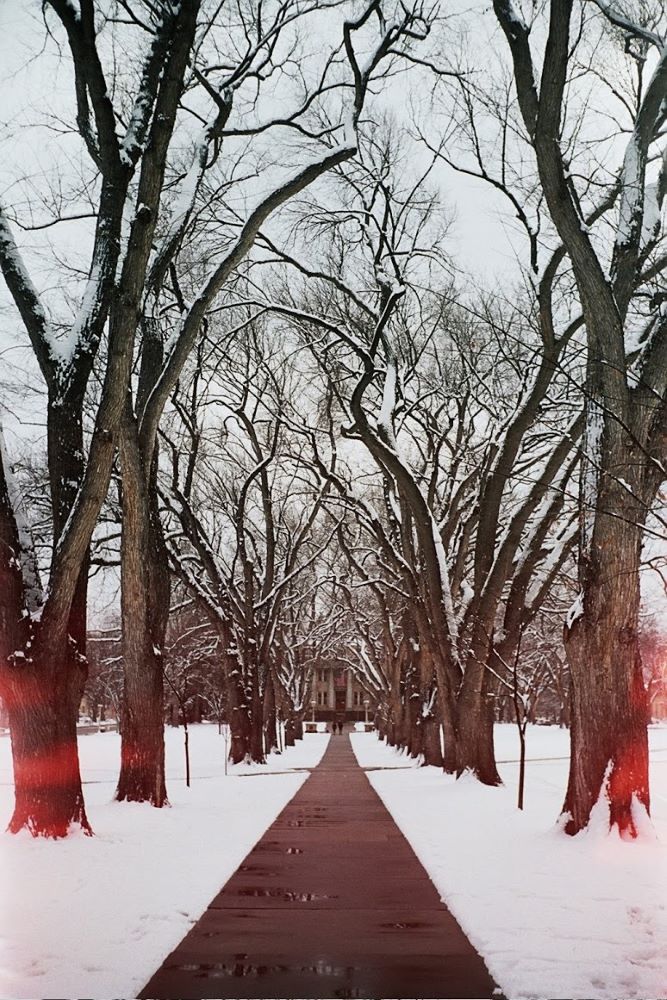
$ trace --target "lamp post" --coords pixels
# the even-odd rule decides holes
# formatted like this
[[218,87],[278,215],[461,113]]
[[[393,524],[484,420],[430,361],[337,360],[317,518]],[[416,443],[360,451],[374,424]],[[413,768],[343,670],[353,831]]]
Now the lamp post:
[[312,699],[311,702],[312,718],[311,720],[314,724],[315,720],[315,709],[316,703],[315,699]]
[[368,713],[369,699],[365,697],[364,701],[365,713],[365,725],[368,725]]

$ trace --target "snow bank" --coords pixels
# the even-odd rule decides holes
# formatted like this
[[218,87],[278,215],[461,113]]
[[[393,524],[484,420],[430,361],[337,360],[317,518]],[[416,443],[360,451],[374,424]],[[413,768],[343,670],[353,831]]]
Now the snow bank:
[[653,998],[666,996],[667,978],[667,792],[667,728],[651,729],[651,750],[654,823],[658,836],[630,844],[596,830],[569,839],[555,826],[567,779],[568,733],[551,726],[529,728],[525,812],[516,810],[518,740],[513,726],[497,726],[496,746],[505,788],[485,788],[469,777],[456,781],[433,768],[401,769],[406,759],[368,734],[352,734],[353,746],[361,767],[389,769],[369,771],[368,777],[416,853],[448,905],[510,1000],[533,998]]
[[[88,812],[96,837],[77,836],[57,843],[33,840],[29,835],[0,835],[0,877],[3,891],[0,913],[0,996],[7,998],[52,997],[134,997],[169,952],[179,942],[260,837],[307,778],[307,772],[285,773],[317,765],[330,737],[310,734],[299,745],[269,759],[266,769],[236,768],[224,775],[224,741],[214,726],[191,726],[192,787],[185,788],[181,730],[167,730],[168,810],[112,801],[119,759],[120,739],[116,733],[90,734],[79,739]],[[12,809],[10,743],[5,737],[0,740],[0,820],[5,827]]]

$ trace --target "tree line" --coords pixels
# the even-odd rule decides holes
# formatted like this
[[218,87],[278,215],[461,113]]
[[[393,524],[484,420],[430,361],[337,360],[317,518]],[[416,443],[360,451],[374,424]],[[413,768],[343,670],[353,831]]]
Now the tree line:
[[[50,219],[35,219],[28,178],[19,176],[0,208],[0,266],[46,396],[46,473],[28,470],[4,448],[0,465],[1,694],[9,715],[16,794],[10,830],[57,837],[78,826],[88,831],[77,752],[76,719],[87,675],[88,592],[92,573],[119,564],[122,682],[119,799],[164,805],[164,682],[177,691],[181,641],[215,662],[231,732],[231,759],[260,761],[277,743],[276,718],[285,720],[289,742],[299,737],[317,662],[349,665],[376,703],[381,734],[446,771],[498,784],[492,727],[504,704],[523,719],[538,667],[562,693],[567,660],[572,756],[564,807],[566,832],[582,830],[601,794],[608,799],[610,824],[634,836],[639,808],[649,809],[647,730],[649,705],[640,649],[639,574],[645,538],[658,532],[666,383],[662,241],[665,24],[660,11],[552,0],[546,11],[494,2],[493,12],[446,16],[417,4],[282,1],[240,4],[48,0],[43,16],[71,83],[68,136],[80,151],[75,172],[68,159],[45,200]],[[511,279],[485,284],[463,273],[456,258],[447,177],[472,176],[509,207],[521,247]],[[90,256],[72,250],[63,290],[40,286],[18,235],[83,219]],[[495,64],[481,74],[473,32],[501,47]],[[39,478],[48,486],[48,502],[27,503]]]

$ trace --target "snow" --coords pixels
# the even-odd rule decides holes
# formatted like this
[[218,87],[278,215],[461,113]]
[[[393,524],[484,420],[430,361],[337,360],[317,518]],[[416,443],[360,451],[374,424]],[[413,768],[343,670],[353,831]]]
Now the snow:
[[518,777],[518,737],[514,726],[497,725],[496,748],[505,787],[485,788],[469,776],[458,781],[431,767],[420,768],[403,755],[380,743],[373,734],[353,734],[351,738],[359,764],[370,770],[367,776],[415,851],[445,901],[486,962],[492,974],[509,1000],[562,997],[608,1000],[664,997],[667,983],[667,897],[667,727],[650,727],[653,816],[654,831],[643,831],[640,841],[629,843],[607,832],[606,823],[596,823],[574,839],[566,836],[557,825],[567,779],[569,743],[568,732],[554,727],[529,727],[525,811],[515,808]]
[[395,447],[395,443],[392,420],[396,405],[397,375],[397,369],[395,361],[390,360],[387,365],[387,370],[384,384],[382,402],[379,414],[377,420],[378,431],[380,431],[386,442]]
[[[33,840],[29,835],[3,835],[0,841],[0,876],[3,888],[3,905],[0,915],[0,996],[5,998],[54,997],[133,997],[184,935],[308,776],[307,771],[287,771],[317,766],[330,737],[314,733],[280,755],[271,756],[266,767],[238,767],[224,775],[224,741],[214,725],[190,726],[192,787],[184,787],[183,730],[167,729],[167,784],[171,807],[160,810],[144,805],[112,802],[119,760],[120,738],[116,733],[91,734],[79,740],[88,814],[96,834],[92,839],[81,835],[57,842]],[[12,809],[10,742],[0,737],[0,806],[4,827]]]
[[644,246],[659,235],[661,223],[661,209],[657,183],[646,184],[644,196],[644,211],[642,223],[642,228],[641,245]]
[[636,137],[634,133],[626,149],[622,173],[622,188],[619,203],[619,217],[616,242],[620,246],[629,243],[633,235],[633,226],[642,192],[642,169],[641,156]]
[[565,624],[567,629],[570,630],[576,621],[584,615],[584,597],[583,592],[580,592],[567,612]]
[[586,425],[584,439],[585,472],[582,485],[582,507],[583,549],[589,551],[591,545],[595,522],[604,428],[604,413],[601,407],[594,399],[590,399],[586,416]]
[[509,26],[513,37],[517,37],[519,34],[523,34],[527,32],[527,26],[525,22],[514,5],[510,0],[505,0],[503,7],[503,15]]
[[[555,727],[529,727],[525,811],[516,810],[518,739],[514,726],[496,726],[496,746],[504,788],[484,788],[468,776],[458,781],[387,747],[373,734],[354,732],[351,737],[358,761],[509,1000],[563,997],[611,1000],[663,997],[667,975],[667,899],[667,726],[653,726],[650,731],[654,826],[633,844],[607,833],[604,818],[594,819],[588,832],[568,839],[557,825],[568,769],[568,733]],[[69,996],[134,996],[186,932],[308,775],[304,769],[317,765],[330,737],[309,733],[301,744],[269,759],[268,765],[233,768],[224,776],[224,742],[215,725],[191,726],[193,786],[184,788],[182,729],[167,730],[169,810],[112,802],[120,740],[113,732],[81,737],[80,744],[88,811],[97,834],[54,843],[4,835],[0,857],[4,902],[0,918],[0,997]],[[9,739],[0,737],[0,802],[7,820],[11,807]]]
[[14,274],[15,283],[21,294],[25,296],[35,320],[41,325],[41,335],[54,363],[59,360],[58,345],[54,337],[48,318],[36,289],[31,279],[6,217],[4,207],[0,203],[0,257],[3,262],[3,274]]
[[194,204],[200,180],[204,170],[208,148],[207,137],[207,130],[203,130],[195,143],[194,153],[191,164],[181,182],[176,195],[170,207],[171,215],[167,239],[178,232],[189,216]]
[[106,255],[107,250],[106,246],[97,251],[86,286],[82,301],[74,322],[65,337],[61,337],[57,343],[63,363],[70,363],[73,359],[77,348],[87,335],[87,329],[93,317],[100,307],[100,301],[103,289],[104,276],[103,259]]

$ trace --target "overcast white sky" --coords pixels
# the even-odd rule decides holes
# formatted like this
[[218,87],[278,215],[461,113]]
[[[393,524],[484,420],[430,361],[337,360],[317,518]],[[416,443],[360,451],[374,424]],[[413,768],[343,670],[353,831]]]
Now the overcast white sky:
[[[31,188],[16,185],[16,177],[30,176],[36,220],[49,218],[48,206],[38,207],[38,191],[44,188],[44,179],[69,170],[76,176],[80,153],[78,140],[43,128],[48,115],[55,130],[59,118],[73,119],[73,86],[67,58],[59,61],[53,40],[46,39],[39,0],[0,0],[0,199],[20,210],[20,202]],[[455,217],[449,239],[450,252],[459,268],[470,274],[470,285],[512,284],[520,278],[515,255],[526,251],[512,214],[501,197],[482,182],[461,176],[443,165],[436,174],[444,199]],[[3,388],[7,377],[14,382],[22,367],[29,371],[25,381],[39,387],[39,379],[28,351],[21,347],[26,341],[18,319],[0,280],[0,357],[5,376],[0,375],[0,405],[8,432],[10,449],[13,434],[35,442],[37,449],[43,440],[43,416],[37,396],[30,392],[23,403]],[[52,302],[63,296],[52,271],[53,247],[69,260],[87,267],[91,225],[87,221],[60,225],[53,229],[30,234],[16,233],[37,284]],[[403,107],[406,120],[411,113],[405,76],[392,86],[387,98],[395,109]],[[489,10],[480,4],[481,45],[496,32]],[[651,603],[665,604],[661,587],[650,585]],[[20,431],[14,416],[18,412],[24,425]],[[41,266],[48,261],[48,271]]]

